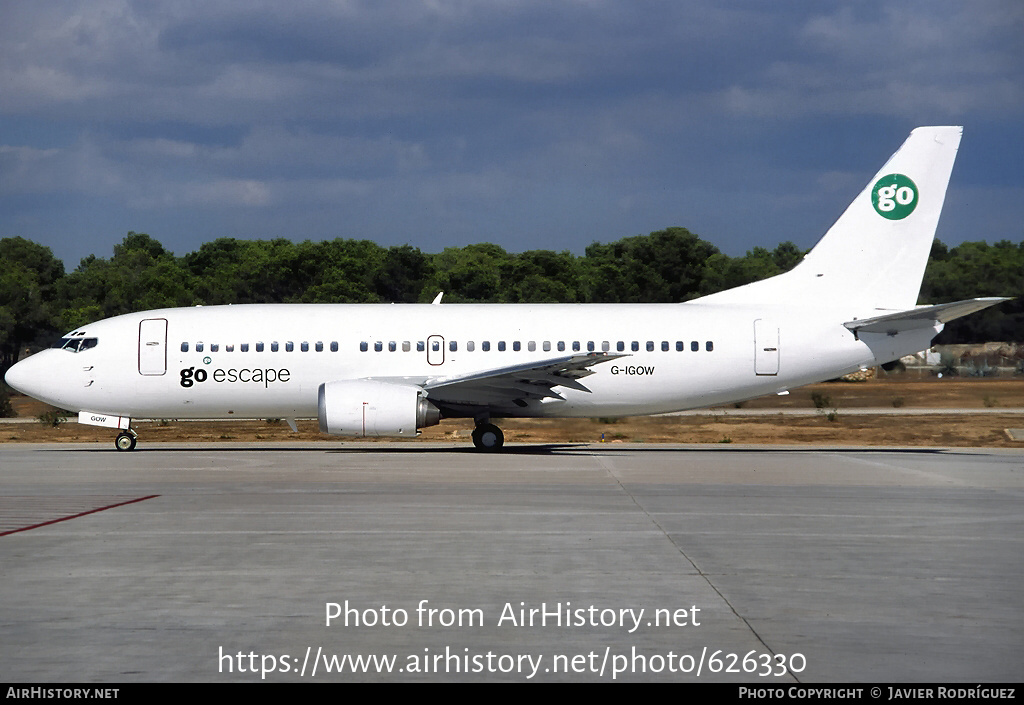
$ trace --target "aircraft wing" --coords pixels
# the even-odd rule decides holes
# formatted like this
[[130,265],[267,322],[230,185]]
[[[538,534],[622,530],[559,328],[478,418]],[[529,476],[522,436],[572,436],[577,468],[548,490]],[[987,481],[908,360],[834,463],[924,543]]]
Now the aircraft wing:
[[592,366],[628,355],[603,352],[577,354],[518,365],[509,366],[463,375],[429,378],[423,386],[430,400],[448,405],[469,406],[504,405],[514,404],[524,406],[529,402],[547,398],[563,399],[554,387],[564,387],[590,393],[590,390],[578,380],[594,373]]
[[984,297],[930,306],[922,306],[900,312],[845,322],[844,326],[856,334],[861,332],[884,333],[892,335],[905,331],[932,327],[937,324],[944,323],[1010,299],[1007,297]]

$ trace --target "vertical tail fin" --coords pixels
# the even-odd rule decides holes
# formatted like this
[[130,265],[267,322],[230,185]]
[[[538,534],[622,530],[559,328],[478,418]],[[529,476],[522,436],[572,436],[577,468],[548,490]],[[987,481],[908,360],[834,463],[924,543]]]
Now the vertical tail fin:
[[821,304],[844,303],[878,309],[908,309],[915,306],[962,133],[962,126],[920,127],[914,130],[900,148],[872,178],[864,189],[798,266],[788,273],[707,297],[703,301],[719,303],[767,302],[790,303],[814,301]]

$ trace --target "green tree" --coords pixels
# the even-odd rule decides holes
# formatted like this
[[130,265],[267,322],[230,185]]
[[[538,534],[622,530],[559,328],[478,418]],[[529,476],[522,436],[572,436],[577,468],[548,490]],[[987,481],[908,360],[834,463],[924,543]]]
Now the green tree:
[[514,266],[514,259],[500,246],[488,243],[481,243],[460,248],[454,247],[445,248],[442,252],[434,257],[434,274],[424,290],[421,300],[431,300],[437,291],[444,291],[446,302],[504,302],[508,300],[508,292],[505,283]]
[[718,252],[707,259],[700,295],[707,295],[771,277],[781,273],[773,253],[762,247],[755,247],[742,257],[732,258]]
[[338,239],[316,243],[308,241],[299,244],[293,267],[298,281],[306,282],[305,289],[292,300],[316,303],[370,303],[382,301],[377,287],[383,276],[387,251],[371,240]]
[[382,263],[376,278],[375,289],[381,301],[412,303],[419,301],[426,285],[436,274],[432,258],[410,245],[402,245],[389,248]]
[[0,381],[0,418],[14,417],[16,415],[13,409],[10,399],[10,389],[4,382]]
[[719,252],[717,248],[684,228],[675,227],[641,236],[628,237],[610,244],[594,243],[586,248],[585,277],[585,300],[592,302],[676,302],[688,300],[700,295],[706,260]]
[[575,302],[580,299],[580,261],[567,251],[555,252],[548,250],[534,250],[515,255],[506,285],[504,300],[512,302],[531,303],[546,303]]
[[950,322],[936,340],[940,343],[959,343],[993,341],[1024,342],[1024,242],[1015,244],[1006,240],[989,245],[985,242],[965,242],[950,249],[938,240],[933,244],[930,261],[925,273],[919,302],[934,304],[960,300],[981,296],[1010,296],[1016,298],[983,311]]
[[802,260],[804,253],[795,244],[790,241],[786,241],[776,246],[772,253],[772,259],[779,272],[785,272],[790,270],[798,264]]
[[200,301],[208,305],[258,303],[278,303],[293,300],[300,296],[308,282],[298,283],[294,274],[296,245],[289,240],[282,238],[271,240],[243,240],[232,238],[220,238],[202,245],[197,251],[184,255],[184,266],[195,281],[195,294]]
[[56,326],[60,307],[56,300],[58,286],[64,275],[63,263],[55,257],[50,249],[20,237],[0,239],[0,375],[13,365],[27,346],[38,347],[45,346],[57,333]]
[[122,242],[114,247],[114,255],[109,261],[91,255],[83,259],[76,270],[62,280],[60,288],[65,311],[62,316],[64,328],[71,329],[93,320],[139,311],[196,304],[193,278],[181,263],[156,240],[147,235],[129,232]]

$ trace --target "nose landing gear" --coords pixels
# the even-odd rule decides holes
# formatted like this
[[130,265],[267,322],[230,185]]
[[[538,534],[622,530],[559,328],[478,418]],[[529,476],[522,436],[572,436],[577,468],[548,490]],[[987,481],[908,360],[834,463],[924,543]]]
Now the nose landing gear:
[[128,430],[118,434],[115,440],[115,446],[118,451],[131,451],[136,448],[137,440],[137,435],[133,429],[129,428]]

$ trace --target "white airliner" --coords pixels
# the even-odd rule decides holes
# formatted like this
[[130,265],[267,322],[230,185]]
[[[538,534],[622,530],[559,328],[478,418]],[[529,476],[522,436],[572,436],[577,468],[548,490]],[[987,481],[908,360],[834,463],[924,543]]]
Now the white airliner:
[[925,349],[946,322],[1006,299],[984,298],[932,306],[915,305],[962,131],[962,127],[920,127],[914,131],[801,263],[788,273],[681,304],[464,304],[370,305],[245,305],[166,309],[128,314],[90,324],[67,334],[56,345],[16,364],[5,374],[9,386],[58,407],[80,412],[78,422],[120,429],[114,445],[121,451],[136,448],[132,418],[287,419],[318,417],[322,432],[351,436],[411,436],[445,416],[475,419],[474,444],[483,451],[501,449],[504,436],[490,419],[513,417],[605,417],[654,414],[740,401],[828,379]]

